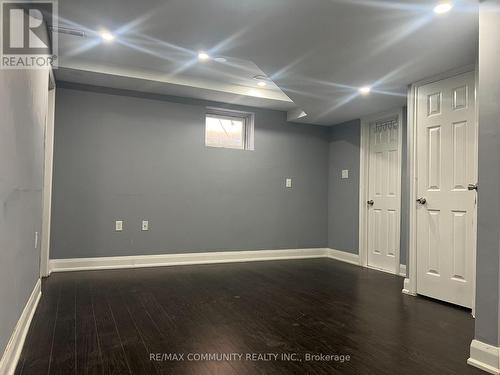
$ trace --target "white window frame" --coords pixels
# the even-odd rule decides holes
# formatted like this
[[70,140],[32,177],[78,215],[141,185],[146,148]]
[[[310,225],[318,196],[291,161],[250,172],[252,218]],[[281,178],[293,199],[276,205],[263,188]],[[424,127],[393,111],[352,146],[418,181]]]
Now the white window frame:
[[[212,107],[207,107],[207,110],[205,114],[205,146],[211,148],[219,148],[237,150],[241,151],[248,150],[254,151],[254,120],[255,116],[254,113],[234,110],[224,109]],[[243,148],[236,148],[220,146],[214,146],[206,144],[206,118],[209,116],[216,117],[224,119],[233,119],[243,121]]]

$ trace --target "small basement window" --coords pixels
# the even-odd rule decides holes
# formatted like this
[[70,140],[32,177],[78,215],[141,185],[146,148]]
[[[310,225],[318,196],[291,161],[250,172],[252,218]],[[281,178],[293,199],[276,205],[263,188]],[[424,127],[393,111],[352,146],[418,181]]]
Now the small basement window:
[[206,115],[205,128],[205,145],[208,147],[226,148],[244,150],[254,150],[253,139],[254,114],[245,112],[213,109],[210,109]]

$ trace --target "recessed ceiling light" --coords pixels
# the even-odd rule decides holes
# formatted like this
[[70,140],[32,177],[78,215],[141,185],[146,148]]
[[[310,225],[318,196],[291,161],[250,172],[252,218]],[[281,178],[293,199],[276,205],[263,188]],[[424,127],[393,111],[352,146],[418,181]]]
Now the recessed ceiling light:
[[262,75],[257,75],[252,78],[258,81],[257,85],[261,87],[266,87],[269,80],[266,76]]
[[214,61],[221,63],[223,63],[227,62],[227,59],[223,57],[216,57],[215,56]]
[[198,57],[198,59],[203,61],[206,60],[207,60],[211,57],[205,52],[199,52]]
[[110,42],[114,40],[115,38],[115,37],[111,32],[104,30],[100,32],[100,36],[102,40],[106,42]]
[[453,8],[453,4],[450,2],[441,2],[434,7],[434,13],[439,14],[443,14],[448,12]]
[[359,92],[363,95],[368,95],[371,91],[371,87],[367,86],[366,86],[359,88]]

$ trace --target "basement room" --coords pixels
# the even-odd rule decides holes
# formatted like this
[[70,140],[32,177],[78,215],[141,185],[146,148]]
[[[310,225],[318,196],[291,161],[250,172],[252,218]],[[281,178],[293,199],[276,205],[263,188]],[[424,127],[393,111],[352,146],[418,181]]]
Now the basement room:
[[35,0],[1,0],[0,118],[0,375],[310,374],[417,375],[500,374],[500,0]]

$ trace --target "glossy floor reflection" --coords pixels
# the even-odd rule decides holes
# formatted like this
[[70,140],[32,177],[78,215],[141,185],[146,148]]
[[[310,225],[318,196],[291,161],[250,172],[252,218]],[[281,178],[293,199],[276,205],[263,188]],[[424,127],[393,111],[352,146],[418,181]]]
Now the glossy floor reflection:
[[482,374],[466,364],[469,345],[473,336],[474,322],[469,311],[426,299],[401,294],[402,278],[327,259],[302,260],[170,267],[145,269],[92,271],[54,274],[43,283],[43,295],[35,315],[17,370],[18,374],[313,374]]

